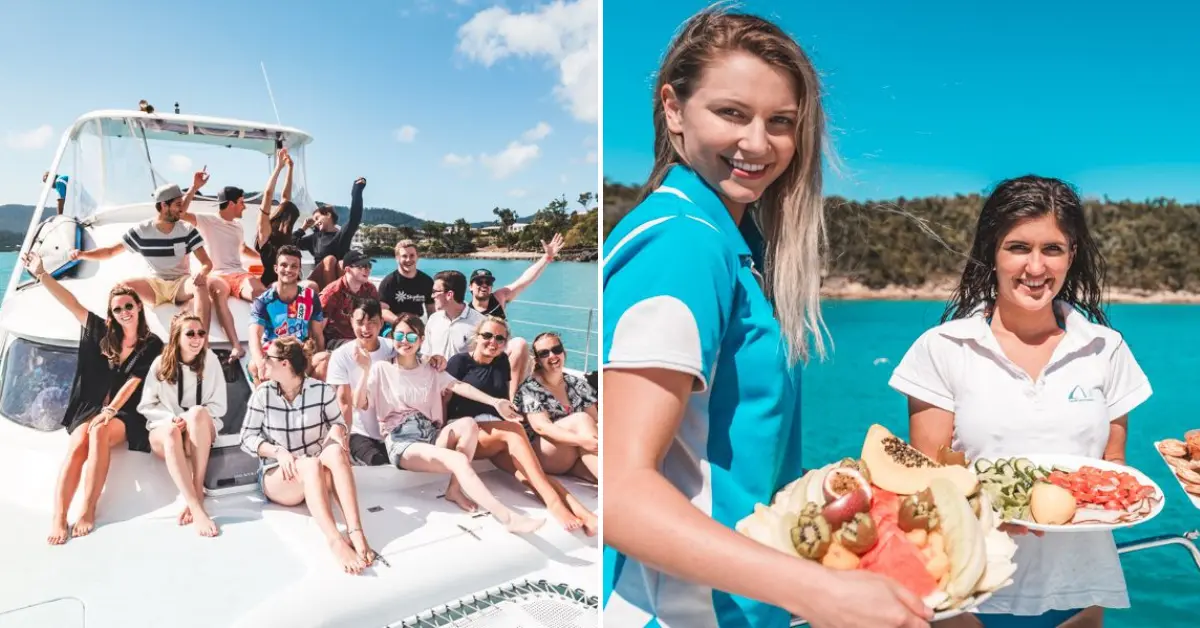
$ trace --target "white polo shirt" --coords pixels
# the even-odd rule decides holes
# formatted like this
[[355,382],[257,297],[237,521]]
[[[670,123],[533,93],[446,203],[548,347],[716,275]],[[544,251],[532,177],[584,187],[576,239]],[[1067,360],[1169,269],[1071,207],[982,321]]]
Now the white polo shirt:
[[426,327],[425,339],[419,353],[424,356],[441,355],[448,359],[457,354],[465,351],[479,324],[484,320],[484,316],[476,310],[464,306],[462,312],[452,321],[443,310],[439,310],[430,315]]
[[[954,413],[953,449],[964,452],[969,460],[1047,453],[1102,457],[1109,436],[1110,422],[1132,411],[1151,396],[1151,386],[1119,332],[1093,323],[1067,303],[1055,302],[1066,332],[1038,380],[1033,379],[1005,355],[982,313],[941,324],[919,336],[895,370],[888,384],[901,393]],[[1019,566],[1012,585],[996,592],[993,598],[981,606],[978,612],[1037,615],[1047,611],[1077,609],[1095,605],[1111,608],[1129,608],[1128,594],[1114,539],[1110,532],[1090,532],[1015,536],[1018,549],[1013,561]]]

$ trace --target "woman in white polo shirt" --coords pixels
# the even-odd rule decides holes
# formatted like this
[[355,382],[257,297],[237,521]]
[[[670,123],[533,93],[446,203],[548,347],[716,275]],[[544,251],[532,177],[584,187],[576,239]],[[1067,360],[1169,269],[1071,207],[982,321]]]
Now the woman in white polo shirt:
[[[1151,396],[1151,387],[1120,333],[1110,328],[1100,303],[1104,287],[1104,261],[1088,230],[1080,198],[1067,184],[1055,179],[1027,176],[1002,182],[985,202],[977,226],[974,243],[958,286],[940,324],[919,337],[894,372],[889,385],[908,396],[911,444],[931,456],[943,445],[965,453],[969,460],[1046,453],[1081,455],[1124,463],[1128,413]],[[1127,608],[1130,602],[1112,533],[1092,532],[1033,536],[1014,528],[1017,545],[1015,582],[981,606],[976,617],[985,626],[1056,626],[1073,616],[1080,626],[1101,626],[1104,608]],[[952,625],[977,625],[969,615]]]

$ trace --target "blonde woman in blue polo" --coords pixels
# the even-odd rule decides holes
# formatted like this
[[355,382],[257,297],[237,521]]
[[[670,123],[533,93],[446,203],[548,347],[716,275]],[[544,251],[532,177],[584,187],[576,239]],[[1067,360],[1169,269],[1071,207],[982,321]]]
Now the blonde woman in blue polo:
[[604,245],[604,531],[613,578],[605,587],[605,623],[627,627],[714,628],[785,628],[795,613],[820,626],[926,626],[929,613],[920,600],[894,582],[868,572],[833,572],[814,562],[792,557],[736,533],[733,526],[800,473],[799,361],[809,356],[808,334],[821,330],[818,306],[822,222],[821,173],[823,119],[816,72],[797,44],[773,24],[753,16],[706,11],[686,22],[664,58],[655,91],[656,160],[643,200],[611,232]]

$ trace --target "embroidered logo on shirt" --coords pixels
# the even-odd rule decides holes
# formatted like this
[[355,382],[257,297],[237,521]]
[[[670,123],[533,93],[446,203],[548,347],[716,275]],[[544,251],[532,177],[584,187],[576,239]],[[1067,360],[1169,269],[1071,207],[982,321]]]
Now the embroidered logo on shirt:
[[1089,401],[1093,400],[1089,393],[1077,384],[1068,395],[1068,401],[1073,402]]

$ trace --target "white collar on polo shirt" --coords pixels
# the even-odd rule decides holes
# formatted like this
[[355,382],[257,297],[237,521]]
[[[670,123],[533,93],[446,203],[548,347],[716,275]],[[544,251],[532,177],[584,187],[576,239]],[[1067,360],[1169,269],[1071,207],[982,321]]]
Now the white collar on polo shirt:
[[[1048,372],[1050,368],[1065,357],[1087,346],[1097,339],[1106,340],[1105,328],[1091,322],[1081,313],[1068,303],[1056,300],[1052,305],[1057,309],[1065,328],[1065,336],[1055,349],[1043,372]],[[1024,373],[1006,356],[991,330],[990,325],[983,313],[983,305],[974,310],[970,316],[945,323],[938,330],[940,334],[948,338],[961,341],[973,341],[979,346],[993,353],[997,359],[1019,372]]]

